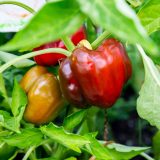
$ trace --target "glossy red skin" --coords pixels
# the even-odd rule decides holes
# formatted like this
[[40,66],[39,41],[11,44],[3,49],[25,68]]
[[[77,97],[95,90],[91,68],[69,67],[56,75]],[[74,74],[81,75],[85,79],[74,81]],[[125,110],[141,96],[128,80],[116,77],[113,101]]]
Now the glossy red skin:
[[[49,53],[41,55],[39,55],[34,57],[35,62],[39,65],[46,66],[52,66],[56,64],[57,64],[58,61],[62,59],[66,58],[66,56],[62,54],[58,53],[55,54]],[[34,49],[34,51],[36,51],[49,48],[61,48],[66,49],[65,45],[64,45],[63,41],[58,40],[58,41],[51,42],[43,45],[39,47]],[[76,45],[83,39],[86,39],[86,36],[84,27],[82,27],[72,36],[71,37],[72,42]]]
[[104,108],[108,108],[112,106],[116,101],[120,95],[123,87],[127,80],[130,78],[132,71],[131,63],[128,57],[122,44],[114,39],[105,40],[101,46],[95,50],[90,50],[84,47],[81,47],[74,50],[72,55],[68,58],[63,61],[60,66],[59,73],[60,82],[62,91],[67,100],[71,103],[77,106],[83,107],[87,105],[90,106],[92,105]]

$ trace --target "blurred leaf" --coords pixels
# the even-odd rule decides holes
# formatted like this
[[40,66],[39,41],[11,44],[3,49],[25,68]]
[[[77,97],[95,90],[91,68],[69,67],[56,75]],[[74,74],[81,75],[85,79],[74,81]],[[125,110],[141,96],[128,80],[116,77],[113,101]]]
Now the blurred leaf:
[[86,115],[87,114],[87,110],[81,110],[79,111],[74,113],[65,118],[63,124],[64,129],[68,131],[72,131],[78,124],[80,124]]
[[4,141],[8,144],[12,146],[15,146],[22,149],[28,148],[32,146],[36,146],[40,145],[43,140],[43,135],[40,131],[40,130],[35,128],[31,128],[29,129],[24,129],[20,132],[22,133],[13,134],[15,135],[7,136],[8,137],[4,138]]
[[4,81],[2,74],[0,74],[0,97],[1,95],[4,99],[2,103],[3,107],[4,105],[7,106],[9,109],[10,105],[9,100],[7,94]]
[[20,118],[21,121],[21,119],[23,115],[23,113],[25,109],[25,107],[27,104],[27,97],[24,91],[20,86],[16,80],[14,80],[14,86],[12,94],[12,98],[11,109],[14,116],[14,117],[18,117],[19,115],[22,115],[21,117],[18,118]]
[[41,129],[42,133],[49,137],[55,141],[75,151],[80,153],[81,152],[80,147],[81,147],[86,144],[90,143],[85,137],[78,135],[66,132],[62,127],[59,127],[55,125],[52,123],[50,123],[50,124],[46,126],[42,126]]
[[1,110],[0,111],[0,126],[4,127],[5,128],[13,131],[19,133],[20,131],[19,132],[19,127],[20,125],[18,120],[18,123],[16,118],[11,116],[8,112]]
[[[16,58],[20,56],[18,56],[10,53],[0,51],[0,60],[4,62],[7,62]],[[18,68],[28,67],[33,65],[36,63],[33,61],[28,59],[24,59],[26,60],[23,60],[14,64],[13,66],[17,67]]]
[[73,157],[71,157],[66,159],[64,160],[77,160],[77,158]]
[[104,160],[113,160],[113,158],[111,154],[110,153],[107,148],[106,148],[95,139],[92,134],[86,134],[85,136],[91,143],[86,145],[85,148],[85,150],[89,152],[90,154],[94,155],[97,159]]
[[160,160],[160,131],[158,132],[157,132],[153,138],[153,147],[154,155],[156,160]]
[[135,147],[127,146],[115,143],[112,143],[106,146],[108,149],[110,153],[110,154],[114,156],[114,159],[119,160],[128,160],[136,156],[145,151],[149,149],[151,147]]
[[78,131],[78,134],[83,135],[87,133],[89,133],[89,128],[88,127],[87,120],[85,120],[81,125]]
[[148,3],[143,6],[140,10],[138,14],[139,17],[142,23],[146,29],[149,34],[151,34],[151,33],[156,31],[160,29],[160,14],[159,10],[160,6],[160,1],[158,0],[149,0]]
[[137,7],[141,5],[144,1],[145,0],[127,0],[133,7]]
[[91,43],[97,38],[96,31],[96,26],[95,28],[90,19],[87,19],[86,24],[85,22],[87,36],[87,40]]
[[152,61],[145,53],[141,47],[140,46],[138,47],[142,57],[144,65],[145,71],[145,79],[139,94],[139,98],[137,100],[137,110],[140,117],[150,122],[151,125],[156,126],[159,130],[160,128],[160,117],[159,119],[160,111],[160,106],[159,108],[160,100],[159,96],[160,90],[160,74],[158,70]]
[[41,10],[35,15],[27,26],[22,30],[16,34],[14,38],[5,45],[0,48],[2,50],[16,50],[20,49],[27,50],[31,49],[45,43],[55,40],[59,39],[61,36],[65,36],[70,35],[76,31],[82,24],[84,20],[84,15],[80,12],[79,7],[76,3],[76,2],[72,0],[67,0],[69,1],[64,1],[52,2],[52,1],[43,6]]
[[94,23],[104,28],[108,31],[117,36],[121,39],[128,41],[131,43],[138,43],[142,45],[145,49],[152,53],[153,56],[159,57],[160,55],[159,55],[157,47],[153,42],[148,36],[142,25],[141,25],[137,16],[135,13],[124,0],[111,0],[113,1],[107,0],[86,0],[77,0],[81,7],[81,9],[85,14],[89,16],[93,23]]

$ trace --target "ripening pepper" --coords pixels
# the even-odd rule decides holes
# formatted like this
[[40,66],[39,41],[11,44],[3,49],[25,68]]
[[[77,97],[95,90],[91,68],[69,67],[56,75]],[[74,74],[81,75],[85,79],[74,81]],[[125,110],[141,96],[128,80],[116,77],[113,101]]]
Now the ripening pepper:
[[49,73],[45,67],[40,66],[36,66],[32,68],[25,74],[20,83],[21,87],[24,89],[28,96],[28,104],[25,111],[24,115],[24,119],[29,122],[36,124],[42,124],[50,121],[54,119],[57,115],[59,111],[62,107],[64,104],[64,100],[61,93],[58,81],[55,76],[51,73]]
[[123,87],[126,82],[130,78],[132,71],[131,63],[127,54],[126,53],[125,49],[121,43],[115,39],[111,38],[112,39],[105,40],[96,50],[92,50],[80,45],[73,51],[72,55],[61,62],[59,72],[60,83],[62,92],[67,100],[71,103],[82,108],[86,106],[90,106],[92,105],[97,106],[103,108],[108,108],[112,106],[116,101],[120,95]]
[[[58,53],[47,53],[45,54],[39,55],[34,57],[35,62],[39,65],[46,66],[51,66],[55,65],[58,61],[59,60],[65,58],[66,58],[66,56],[62,54]],[[43,45],[39,47],[34,49],[34,51],[43,50],[43,49],[52,48],[61,48],[66,49],[65,45],[64,45],[63,41],[58,40],[58,41],[51,42]],[[84,27],[81,27],[78,31],[71,36],[71,39],[74,44],[77,45],[81,40],[86,38],[85,30]]]

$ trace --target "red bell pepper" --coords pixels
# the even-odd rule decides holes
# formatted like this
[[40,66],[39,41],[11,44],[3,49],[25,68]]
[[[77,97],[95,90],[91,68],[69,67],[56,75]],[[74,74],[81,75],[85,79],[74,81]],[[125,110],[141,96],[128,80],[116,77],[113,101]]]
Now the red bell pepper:
[[108,39],[103,42],[101,46],[100,46],[95,50],[90,50],[83,46],[76,48],[71,56],[62,61],[60,66],[59,73],[60,83],[62,91],[66,99],[71,103],[77,106],[82,107],[94,105],[99,107],[106,108],[111,107],[116,101],[120,95],[123,87],[126,82],[131,76],[132,70],[131,63],[123,45],[118,41],[114,39]]

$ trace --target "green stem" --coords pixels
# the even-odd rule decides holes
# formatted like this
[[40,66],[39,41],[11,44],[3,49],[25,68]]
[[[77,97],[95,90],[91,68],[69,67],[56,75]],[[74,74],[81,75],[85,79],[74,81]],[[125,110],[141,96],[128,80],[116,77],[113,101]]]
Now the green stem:
[[104,31],[95,41],[91,44],[93,49],[96,49],[104,40],[105,39],[107,38],[111,35],[108,31]]
[[154,159],[145,153],[144,152],[140,154],[140,155],[148,160],[154,160]]
[[44,149],[47,153],[49,155],[53,154],[52,153],[52,149],[49,144],[44,144],[42,145]]
[[72,52],[74,50],[75,46],[72,42],[70,38],[68,36],[64,36],[60,38],[63,40],[63,41],[68,50]]
[[35,146],[33,146],[29,148],[22,160],[27,160],[28,158],[35,148]]
[[23,8],[29,12],[31,13],[35,13],[35,11],[30,7],[23,3],[16,1],[2,1],[1,0],[0,5],[6,4],[10,4],[18,6]]
[[52,54],[57,53],[61,53],[67,56],[70,56],[71,53],[68,51],[64,49],[58,48],[50,48],[48,49],[41,50],[39,51],[31,52],[27,54],[23,55],[13,59],[14,60],[9,61],[0,67],[0,73],[1,73],[14,64],[24,59],[26,59],[39,55],[47,53],[54,53]]

